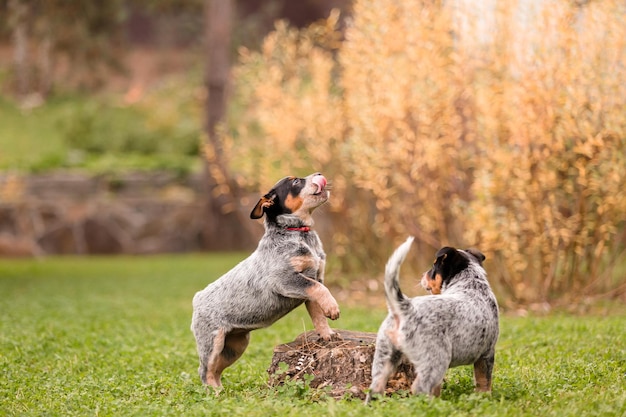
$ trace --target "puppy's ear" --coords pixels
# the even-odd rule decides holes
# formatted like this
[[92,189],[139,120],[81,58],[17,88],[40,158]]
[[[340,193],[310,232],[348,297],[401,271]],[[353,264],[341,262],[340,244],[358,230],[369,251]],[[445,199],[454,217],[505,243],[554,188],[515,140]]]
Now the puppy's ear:
[[448,256],[450,254],[455,252],[456,251],[454,248],[448,247],[443,247],[436,253],[435,258],[434,264],[439,263],[439,264],[443,263]]
[[260,199],[252,211],[250,215],[250,219],[258,219],[262,217],[266,209],[272,206],[277,195],[268,193]]
[[467,257],[461,254],[454,247],[444,247],[437,252],[436,256],[435,267],[438,268],[441,272],[444,283],[463,270],[467,268],[469,261]]
[[477,259],[479,264],[482,266],[482,262],[486,259],[485,255],[479,250],[475,248],[470,248],[465,251]]

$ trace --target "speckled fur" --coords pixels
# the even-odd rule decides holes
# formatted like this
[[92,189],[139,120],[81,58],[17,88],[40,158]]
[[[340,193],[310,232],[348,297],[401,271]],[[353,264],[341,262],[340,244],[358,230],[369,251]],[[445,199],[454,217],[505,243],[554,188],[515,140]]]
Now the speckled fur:
[[[463,268],[452,276],[444,277],[444,283],[440,295],[432,295],[409,298],[403,295],[398,284],[399,270],[412,242],[411,237],[397,249],[388,261],[385,276],[385,289],[390,313],[381,325],[377,336],[376,349],[372,367],[372,381],[367,401],[374,395],[384,393],[388,379],[404,356],[413,364],[417,376],[412,386],[413,394],[439,395],[444,376],[448,368],[463,365],[474,365],[477,391],[490,391],[496,344],[499,333],[499,317],[497,301],[489,285],[482,263],[484,256],[476,250],[461,250],[446,248],[452,256],[463,256],[459,260]],[[436,261],[432,269],[424,274],[422,284],[426,289],[429,277],[434,277],[438,262],[445,263],[446,256],[442,255]]]
[[[247,346],[250,331],[269,326],[295,308],[305,302],[317,330],[323,338],[329,338],[335,334],[326,323],[326,317],[336,319],[340,315],[337,303],[323,283],[324,277],[325,255],[321,241],[316,232],[288,229],[313,226],[310,215],[314,208],[326,201],[328,194],[323,198],[312,183],[314,174],[306,178],[289,177],[279,181],[273,189],[260,200],[251,217],[256,218],[266,213],[265,232],[256,249],[250,256],[203,290],[196,293],[193,299],[193,312],[191,328],[196,339],[200,364],[199,373],[202,382],[218,389],[221,385],[221,372],[239,358]],[[293,187],[288,190],[287,198],[302,198],[295,212],[290,212],[279,193],[275,192],[277,187],[291,187],[289,181],[302,180],[304,185],[295,197]],[[263,211],[255,212],[263,204]]]

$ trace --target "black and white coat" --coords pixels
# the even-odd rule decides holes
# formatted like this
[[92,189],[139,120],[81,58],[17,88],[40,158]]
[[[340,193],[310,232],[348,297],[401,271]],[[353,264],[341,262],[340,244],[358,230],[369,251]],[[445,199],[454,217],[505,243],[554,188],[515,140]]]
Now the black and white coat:
[[249,341],[249,333],[253,330],[269,326],[304,302],[316,329],[323,339],[329,339],[335,334],[328,325],[326,318],[335,319],[339,318],[339,306],[324,284],[325,255],[319,235],[311,229],[313,222],[311,215],[314,209],[327,201],[329,193],[326,189],[327,180],[318,172],[305,178],[287,177],[278,182],[270,191],[261,198],[252,211],[251,218],[256,219],[265,216],[265,231],[255,251],[246,259],[194,296],[191,328],[195,336],[200,363],[199,374],[203,383],[216,388],[221,387],[221,375],[224,369],[236,361],[244,353]]
[[385,289],[389,310],[389,314],[380,327],[377,337],[375,355],[372,368],[372,381],[367,400],[376,394],[382,394],[385,390],[387,381],[404,356],[413,364],[417,376],[412,385],[412,393],[440,396],[441,385],[448,368],[463,365],[474,365],[476,389],[480,391],[490,391],[495,355],[495,348],[499,333],[499,316],[497,300],[490,287],[482,262],[485,256],[475,249],[463,250],[447,247],[438,251],[433,267],[423,275],[421,283],[432,295],[409,298],[402,293],[398,283],[400,267],[414,239],[410,238],[396,250],[387,263],[385,277]]

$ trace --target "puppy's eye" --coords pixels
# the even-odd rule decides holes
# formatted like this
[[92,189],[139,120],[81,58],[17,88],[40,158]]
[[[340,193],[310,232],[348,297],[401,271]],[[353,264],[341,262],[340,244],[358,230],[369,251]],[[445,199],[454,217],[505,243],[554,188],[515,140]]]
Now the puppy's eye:
[[292,185],[297,186],[299,185],[301,181],[299,180],[301,179],[294,179],[292,183]]

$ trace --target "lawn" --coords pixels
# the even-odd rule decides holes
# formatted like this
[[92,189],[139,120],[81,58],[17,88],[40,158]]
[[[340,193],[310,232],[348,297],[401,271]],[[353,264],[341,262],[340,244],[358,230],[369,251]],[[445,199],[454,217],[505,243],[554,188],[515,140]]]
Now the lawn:
[[[50,258],[43,260],[0,260],[0,415],[201,416],[211,415],[248,416],[350,415],[395,416],[414,415],[437,416],[626,416],[626,315],[577,317],[564,315],[524,317],[503,316],[492,395],[473,394],[471,367],[449,370],[442,398],[436,399],[398,395],[367,406],[356,400],[329,400],[319,392],[293,383],[278,389],[268,388],[266,372],[274,347],[313,327],[301,307],[270,328],[255,332],[245,356],[224,373],[225,390],[217,397],[207,394],[198,379],[195,344],[189,328],[192,295],[243,257],[235,254],[100,258]],[[374,332],[386,312],[345,305],[336,327]]]

